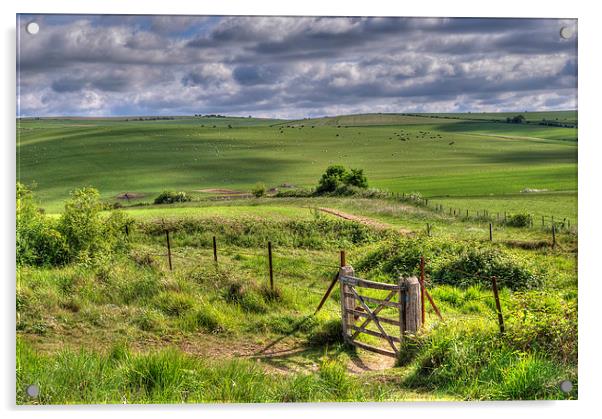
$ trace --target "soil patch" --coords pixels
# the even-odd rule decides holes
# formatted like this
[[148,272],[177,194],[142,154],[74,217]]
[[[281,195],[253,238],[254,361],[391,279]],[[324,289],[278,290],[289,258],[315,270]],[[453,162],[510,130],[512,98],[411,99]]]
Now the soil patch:
[[145,194],[134,192],[123,192],[125,193],[118,194],[115,198],[117,199],[126,200],[144,198]]
[[397,227],[377,220],[372,219],[368,217],[360,216],[343,212],[335,209],[327,208],[318,208],[318,210],[347,220],[358,222],[365,225],[373,228],[380,229],[395,230],[402,234],[412,234],[411,231],[406,229]]

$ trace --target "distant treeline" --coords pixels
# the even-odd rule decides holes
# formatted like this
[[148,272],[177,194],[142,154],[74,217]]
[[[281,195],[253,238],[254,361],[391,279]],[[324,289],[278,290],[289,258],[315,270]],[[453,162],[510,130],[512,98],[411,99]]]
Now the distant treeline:
[[507,117],[506,119],[486,118],[478,118],[454,115],[455,116],[441,115],[434,115],[430,114],[428,115],[412,113],[402,113],[403,116],[422,117],[449,119],[458,119],[476,121],[502,123],[512,123],[516,124],[519,123],[539,125],[560,127],[573,128],[577,128],[577,122],[560,122],[557,117],[556,120],[551,120],[543,119],[539,121],[530,121],[520,114],[513,117]]

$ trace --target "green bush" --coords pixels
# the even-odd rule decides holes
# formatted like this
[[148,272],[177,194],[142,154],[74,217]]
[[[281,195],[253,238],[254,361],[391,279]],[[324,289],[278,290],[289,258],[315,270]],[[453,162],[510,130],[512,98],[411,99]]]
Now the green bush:
[[67,262],[67,253],[68,247],[65,239],[57,229],[56,222],[48,218],[38,210],[32,192],[23,184],[17,182],[16,189],[16,260],[17,266],[26,265],[60,265]]
[[515,214],[508,218],[505,222],[506,225],[513,227],[529,227],[532,223],[532,219],[530,215],[528,214]]
[[566,363],[570,362],[576,364],[578,343],[577,302],[558,295],[554,295],[540,291],[514,293],[514,298],[505,304],[506,318],[506,337],[513,347],[521,351],[539,351],[550,355],[559,362]]
[[520,289],[529,289],[539,287],[543,284],[543,280],[515,256],[497,248],[488,247],[480,248],[470,247],[464,249],[448,261],[438,266],[434,274],[436,278],[433,282],[465,287],[475,284],[481,284],[485,286],[491,286],[491,277],[495,276],[500,287],[507,287],[515,290]]
[[350,169],[350,171],[347,175],[345,179],[345,183],[350,186],[353,186],[362,189],[368,188],[368,182],[366,177],[363,172],[363,169]]
[[437,238],[423,238],[401,238],[387,241],[365,256],[356,264],[356,268],[361,271],[372,271],[377,274],[386,274],[393,280],[400,275],[406,276],[419,274],[419,265],[421,255],[427,260],[426,270],[433,283],[446,284],[463,287],[480,284],[487,287],[491,286],[490,277],[496,276],[500,287],[507,287],[513,289],[527,289],[540,287],[544,280],[530,268],[527,263],[515,255],[503,249],[474,242],[459,242]]
[[[366,177],[363,173],[363,169],[352,169],[349,171],[344,167],[340,165],[333,165],[328,167],[321,177],[317,188],[316,189],[316,194],[321,195],[321,194],[334,193],[344,186],[355,188],[364,189],[368,188],[368,182]],[[354,189],[349,189],[350,191]]]
[[154,204],[170,204],[174,203],[187,202],[191,201],[191,197],[184,192],[164,191],[158,196],[154,199]]
[[252,191],[251,191],[254,196],[258,198],[264,196],[266,192],[266,187],[264,183],[259,182],[253,187]]
[[98,191],[92,188],[85,188],[74,190],[65,205],[64,213],[57,219],[48,217],[37,210],[31,191],[21,184],[17,184],[17,233],[16,250],[18,266],[27,264],[39,266],[52,265],[62,265],[77,260],[84,262],[109,257],[113,254],[128,249],[128,243],[123,238],[125,224],[131,224],[131,220],[122,212],[115,211],[104,217],[100,215],[102,208]]

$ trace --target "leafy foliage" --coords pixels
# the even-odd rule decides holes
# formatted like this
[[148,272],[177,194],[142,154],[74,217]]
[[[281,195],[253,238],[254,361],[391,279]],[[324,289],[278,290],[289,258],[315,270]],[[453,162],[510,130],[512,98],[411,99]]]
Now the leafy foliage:
[[513,289],[526,289],[538,287],[542,284],[543,279],[515,255],[503,249],[491,246],[483,247],[474,243],[464,243],[435,238],[397,239],[383,244],[360,260],[357,265],[358,269],[366,271],[375,271],[395,276],[402,275],[415,275],[419,273],[419,265],[421,255],[427,260],[427,271],[433,283],[446,284],[464,287],[477,284],[490,286],[490,278],[495,275],[500,286],[504,286]]
[[259,182],[253,187],[252,191],[251,191],[254,196],[258,198],[264,196],[266,192],[266,187],[264,183]]
[[368,182],[366,177],[363,172],[363,169],[352,169],[349,171],[344,167],[340,165],[330,165],[322,175],[319,181],[319,185],[316,189],[316,194],[333,193],[342,188],[347,187],[353,187],[361,189],[366,189],[368,186]]
[[528,214],[514,214],[506,220],[505,224],[512,227],[529,227],[532,223],[532,219],[530,215]]
[[154,199],[154,204],[169,204],[183,202],[187,202],[191,201],[191,197],[184,192],[164,191],[158,196]]
[[21,184],[17,184],[17,265],[60,265],[75,261],[85,262],[107,257],[117,252],[126,250],[128,246],[127,241],[123,240],[123,234],[126,224],[131,224],[131,220],[122,212],[114,211],[107,216],[101,216],[102,207],[98,191],[92,188],[84,188],[73,191],[70,199],[65,204],[65,210],[58,219],[49,218],[37,210],[31,191]]

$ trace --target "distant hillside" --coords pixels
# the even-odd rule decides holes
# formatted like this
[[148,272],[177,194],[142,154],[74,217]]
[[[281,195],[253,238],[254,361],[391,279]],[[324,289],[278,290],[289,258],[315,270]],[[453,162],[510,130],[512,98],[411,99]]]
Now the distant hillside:
[[419,114],[422,116],[428,116],[436,118],[487,121],[500,121],[505,122],[507,118],[512,118],[521,115],[525,118],[525,122],[530,123],[548,123],[551,125],[567,125],[576,126],[578,123],[578,110],[569,110],[567,111],[552,111],[530,112],[510,112],[480,113],[433,113]]
[[446,123],[455,123],[463,121],[502,122],[506,122],[507,118],[513,118],[521,114],[524,118],[524,122],[528,124],[546,125],[564,127],[577,127],[578,113],[575,109],[571,111],[518,112],[478,113],[376,113],[332,116],[289,121],[280,121],[272,125],[302,126],[300,125],[315,126],[375,126],[398,125],[425,125],[433,123],[439,124]]
[[313,126],[369,126],[392,125],[420,125],[434,123],[438,124],[447,122],[451,123],[458,122],[457,118],[452,120],[444,119],[438,119],[428,116],[382,113],[377,113],[373,114],[365,114],[345,115],[329,117],[313,118],[284,122],[276,125],[302,126],[300,125]]

